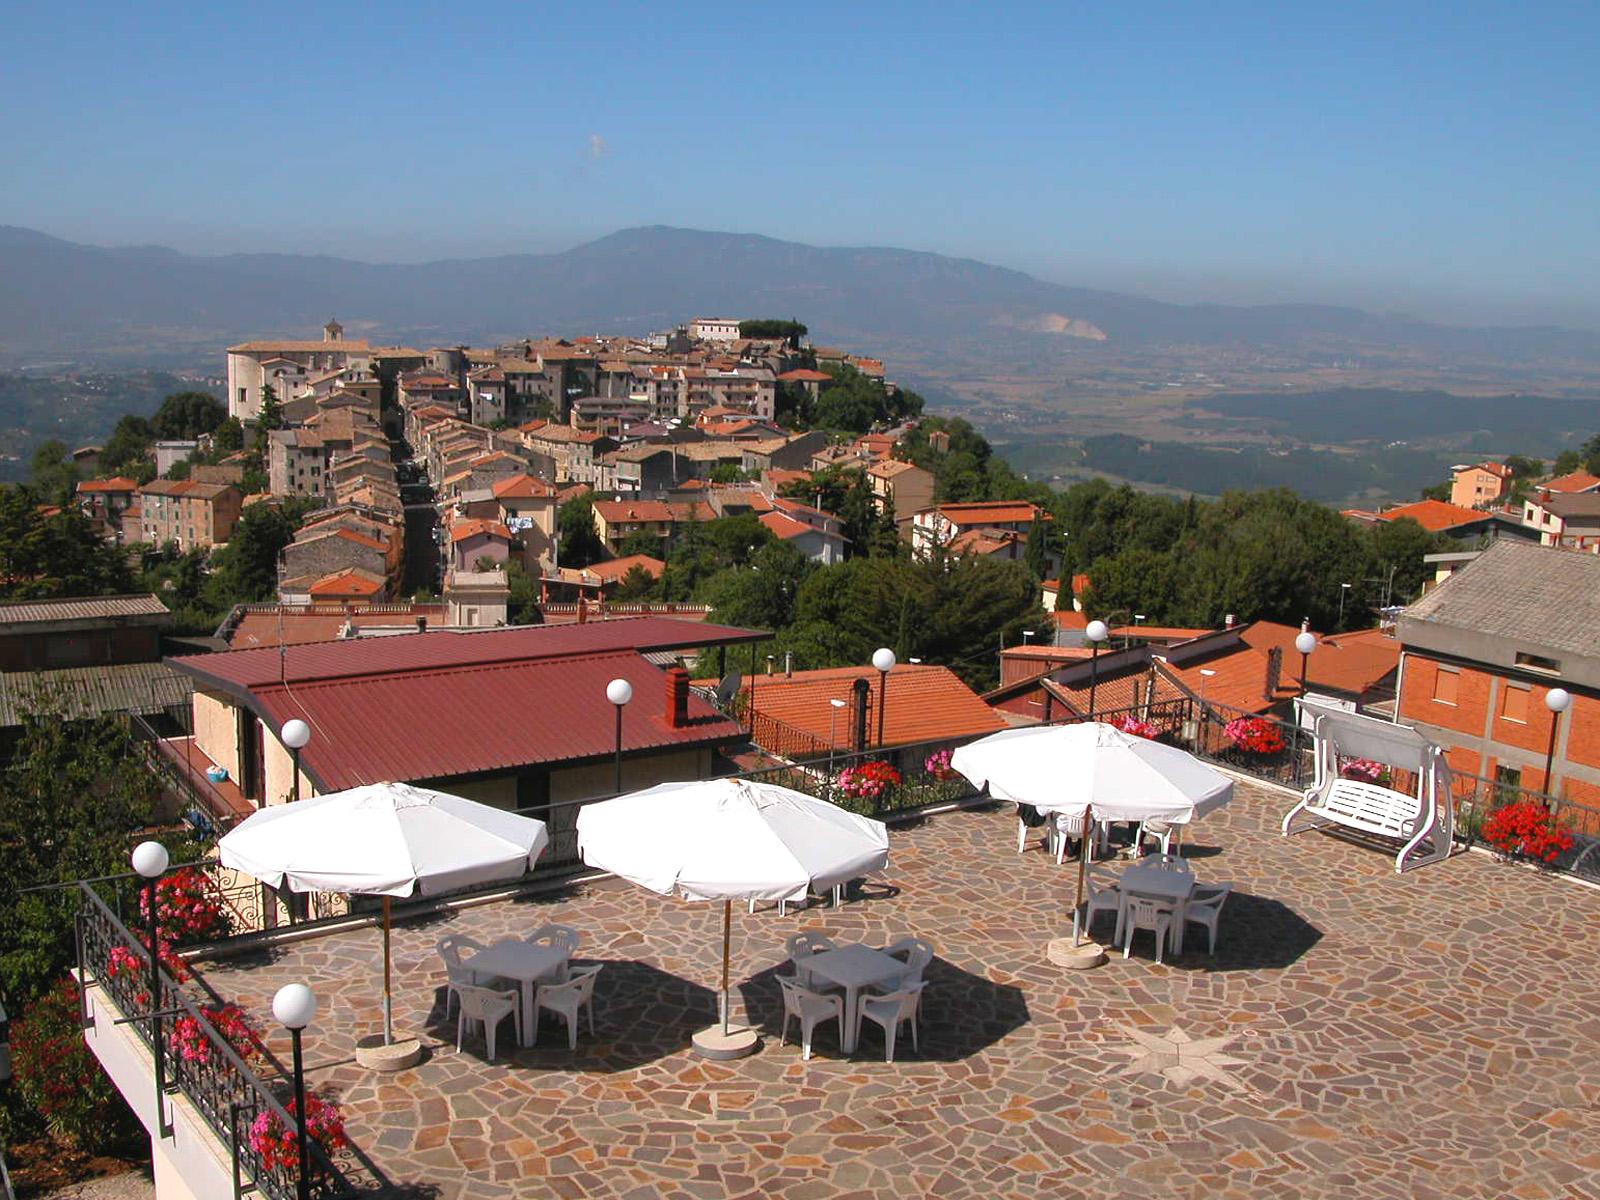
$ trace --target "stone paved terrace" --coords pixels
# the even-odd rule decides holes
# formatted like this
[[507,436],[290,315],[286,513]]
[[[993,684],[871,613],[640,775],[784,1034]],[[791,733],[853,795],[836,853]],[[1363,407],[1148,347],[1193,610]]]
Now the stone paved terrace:
[[[874,1026],[853,1061],[842,1061],[826,1028],[810,1064],[771,1035],[752,1059],[706,1065],[685,1051],[688,1032],[711,1019],[721,928],[716,906],[666,900],[611,880],[542,900],[494,903],[397,930],[397,1022],[426,1030],[436,1045],[421,1067],[388,1079],[365,1074],[351,1062],[353,1039],[378,1027],[379,936],[351,931],[275,951],[270,961],[217,963],[206,973],[218,990],[267,1015],[272,990],[293,978],[313,982],[325,1005],[307,1040],[312,1085],[341,1099],[357,1142],[404,1195],[449,1197],[1010,1197],[1067,1196],[1600,1197],[1600,893],[1473,853],[1396,877],[1390,855],[1322,835],[1276,836],[1286,795],[1251,784],[1191,835],[1200,879],[1235,882],[1215,960],[1190,945],[1180,963],[1156,967],[1144,934],[1132,959],[1076,975],[1046,962],[1043,943],[1064,931],[1071,875],[1035,848],[1019,858],[1009,811],[948,813],[894,833],[888,894],[810,912],[735,914],[734,964],[755,1019],[775,1032],[782,937],[803,926],[874,944],[914,931],[938,945],[925,1005],[921,1052],[886,1066]],[[597,1036],[569,1054],[558,1022],[548,1017],[542,1046],[487,1066],[478,1042],[458,1054],[443,1018],[443,974],[432,944],[448,930],[488,939],[555,920],[581,929],[584,956],[602,961]],[[1195,1061],[1179,1066],[1171,1046],[1186,1036]]]

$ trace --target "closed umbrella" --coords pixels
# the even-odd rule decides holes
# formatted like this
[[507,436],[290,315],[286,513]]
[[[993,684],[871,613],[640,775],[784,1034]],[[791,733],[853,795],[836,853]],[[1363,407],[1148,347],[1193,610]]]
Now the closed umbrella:
[[577,821],[578,845],[584,862],[660,894],[724,902],[721,1033],[729,1037],[729,965],[733,900],[802,901],[812,889],[824,890],[862,875],[883,870],[888,860],[887,827],[881,822],[850,813],[828,802],[776,785],[733,779],[669,783],[581,808]]
[[1157,820],[1183,825],[1227,803],[1232,797],[1233,781],[1182,750],[1130,734],[1104,723],[1086,723],[1018,728],[990,735],[953,751],[950,764],[978,788],[988,787],[990,795],[1081,819],[1085,833],[1077,887],[1077,907],[1082,906],[1084,870],[1090,843],[1088,833],[1092,820],[1129,821]]
[[400,783],[379,783],[263,809],[253,814],[218,842],[222,865],[248,873],[275,888],[383,896],[385,1044],[392,1040],[391,947],[391,898],[441,893],[478,884],[517,878],[529,869],[550,841],[544,823],[456,796]]

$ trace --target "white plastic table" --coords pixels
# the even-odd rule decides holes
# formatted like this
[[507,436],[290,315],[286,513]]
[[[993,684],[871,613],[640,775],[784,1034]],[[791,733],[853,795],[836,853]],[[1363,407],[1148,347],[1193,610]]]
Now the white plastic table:
[[463,961],[463,966],[477,973],[516,980],[521,984],[522,1007],[522,1035],[520,1044],[525,1047],[532,1044],[536,1017],[534,1004],[536,984],[557,973],[568,961],[569,953],[564,947],[524,942],[515,938],[507,938],[496,942]]
[[[1193,873],[1140,865],[1136,863],[1125,869],[1118,878],[1120,892],[1124,898],[1130,894],[1170,902],[1174,908],[1173,926],[1169,942],[1174,954],[1181,953],[1185,904],[1192,894],[1196,883]],[[1119,930],[1122,924],[1122,915],[1119,911]]]
[[860,992],[870,986],[896,980],[908,970],[906,962],[862,944],[849,944],[805,958],[800,963],[806,973],[842,985],[845,989],[845,999],[840,1036],[841,1051],[849,1054],[855,1050],[856,1013]]

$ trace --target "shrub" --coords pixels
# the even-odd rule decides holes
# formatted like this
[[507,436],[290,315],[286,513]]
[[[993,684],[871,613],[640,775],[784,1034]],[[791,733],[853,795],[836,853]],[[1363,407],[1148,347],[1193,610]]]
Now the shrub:
[[951,767],[952,751],[948,747],[934,752],[927,756],[924,762],[924,771],[936,780],[944,781],[960,778],[960,773]]
[[1223,732],[1239,750],[1249,753],[1263,755],[1276,754],[1285,748],[1284,736],[1276,723],[1262,717],[1241,717],[1228,722]]
[[1506,855],[1515,855],[1546,863],[1553,863],[1575,846],[1575,840],[1572,834],[1560,826],[1555,817],[1538,802],[1525,800],[1503,805],[1492,812],[1483,824],[1482,837],[1485,842]]
[[839,774],[837,786],[843,794],[857,799],[882,800],[890,790],[902,782],[902,775],[890,764],[883,761],[872,761],[853,767],[846,768]]
[[[162,878],[156,888],[158,933],[163,943],[178,944],[219,939],[230,934],[230,923],[226,907],[206,874],[195,868],[183,868]],[[148,920],[148,890],[140,889],[140,920]]]
[[[258,1115],[249,1130],[249,1145],[258,1154],[269,1171],[293,1171],[298,1169],[298,1146],[294,1129],[270,1109]],[[329,1156],[347,1144],[342,1114],[336,1104],[309,1093],[306,1098],[308,1139],[320,1145]],[[292,1100],[284,1106],[291,1118],[297,1115],[296,1104]],[[310,1168],[314,1174],[317,1166],[314,1156]]]
[[87,1153],[98,1153],[118,1145],[134,1132],[136,1121],[88,1047],[81,1028],[78,985],[68,977],[29,1007],[11,1031],[14,1080],[21,1099],[37,1111],[51,1133]]
[[202,1026],[202,1021],[211,1026],[247,1063],[264,1058],[264,1049],[256,1029],[245,1011],[234,1003],[202,1008],[200,1019],[186,1014],[175,1018],[172,1026],[171,1043],[173,1055],[184,1062],[202,1065],[210,1063],[214,1057],[221,1057],[213,1042]]

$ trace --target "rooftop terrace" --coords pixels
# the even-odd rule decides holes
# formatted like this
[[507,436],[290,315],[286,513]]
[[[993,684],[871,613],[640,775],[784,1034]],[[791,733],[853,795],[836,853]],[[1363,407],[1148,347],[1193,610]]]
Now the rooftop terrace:
[[[947,813],[893,831],[889,874],[845,907],[734,916],[734,977],[751,1018],[769,1034],[754,1058],[717,1065],[690,1056],[687,1035],[710,1020],[720,947],[715,906],[669,901],[611,879],[410,922],[396,930],[396,1025],[424,1030],[433,1049],[418,1069],[385,1078],[355,1067],[353,1041],[379,1027],[380,938],[372,929],[351,930],[204,967],[211,986],[264,1019],[275,988],[293,979],[312,983],[323,1005],[307,1039],[310,1085],[342,1103],[353,1139],[398,1194],[469,1199],[522,1196],[737,1197],[1026,1197],[1135,1192],[1160,1196],[1571,1197],[1600,1195],[1600,961],[1600,891],[1471,853],[1397,877],[1389,854],[1317,833],[1284,840],[1276,827],[1292,800],[1283,790],[1242,782],[1233,805],[1195,827],[1188,848],[1202,882],[1234,881],[1214,960],[1196,936],[1176,964],[1154,965],[1146,934],[1131,959],[1075,975],[1047,963],[1043,944],[1069,927],[1071,872],[1036,849],[1018,857],[1011,807]],[[923,1011],[922,1049],[886,1066],[874,1031],[848,1062],[825,1025],[810,1063],[776,1041],[781,1007],[773,976],[786,934],[805,927],[877,944],[914,931],[938,947]],[[553,1024],[535,1049],[515,1051],[508,1024],[493,1066],[476,1038],[457,1054],[434,942],[449,931],[488,940],[550,921],[575,925],[585,937],[578,957],[606,963],[598,990],[598,1034],[571,1052]]]

